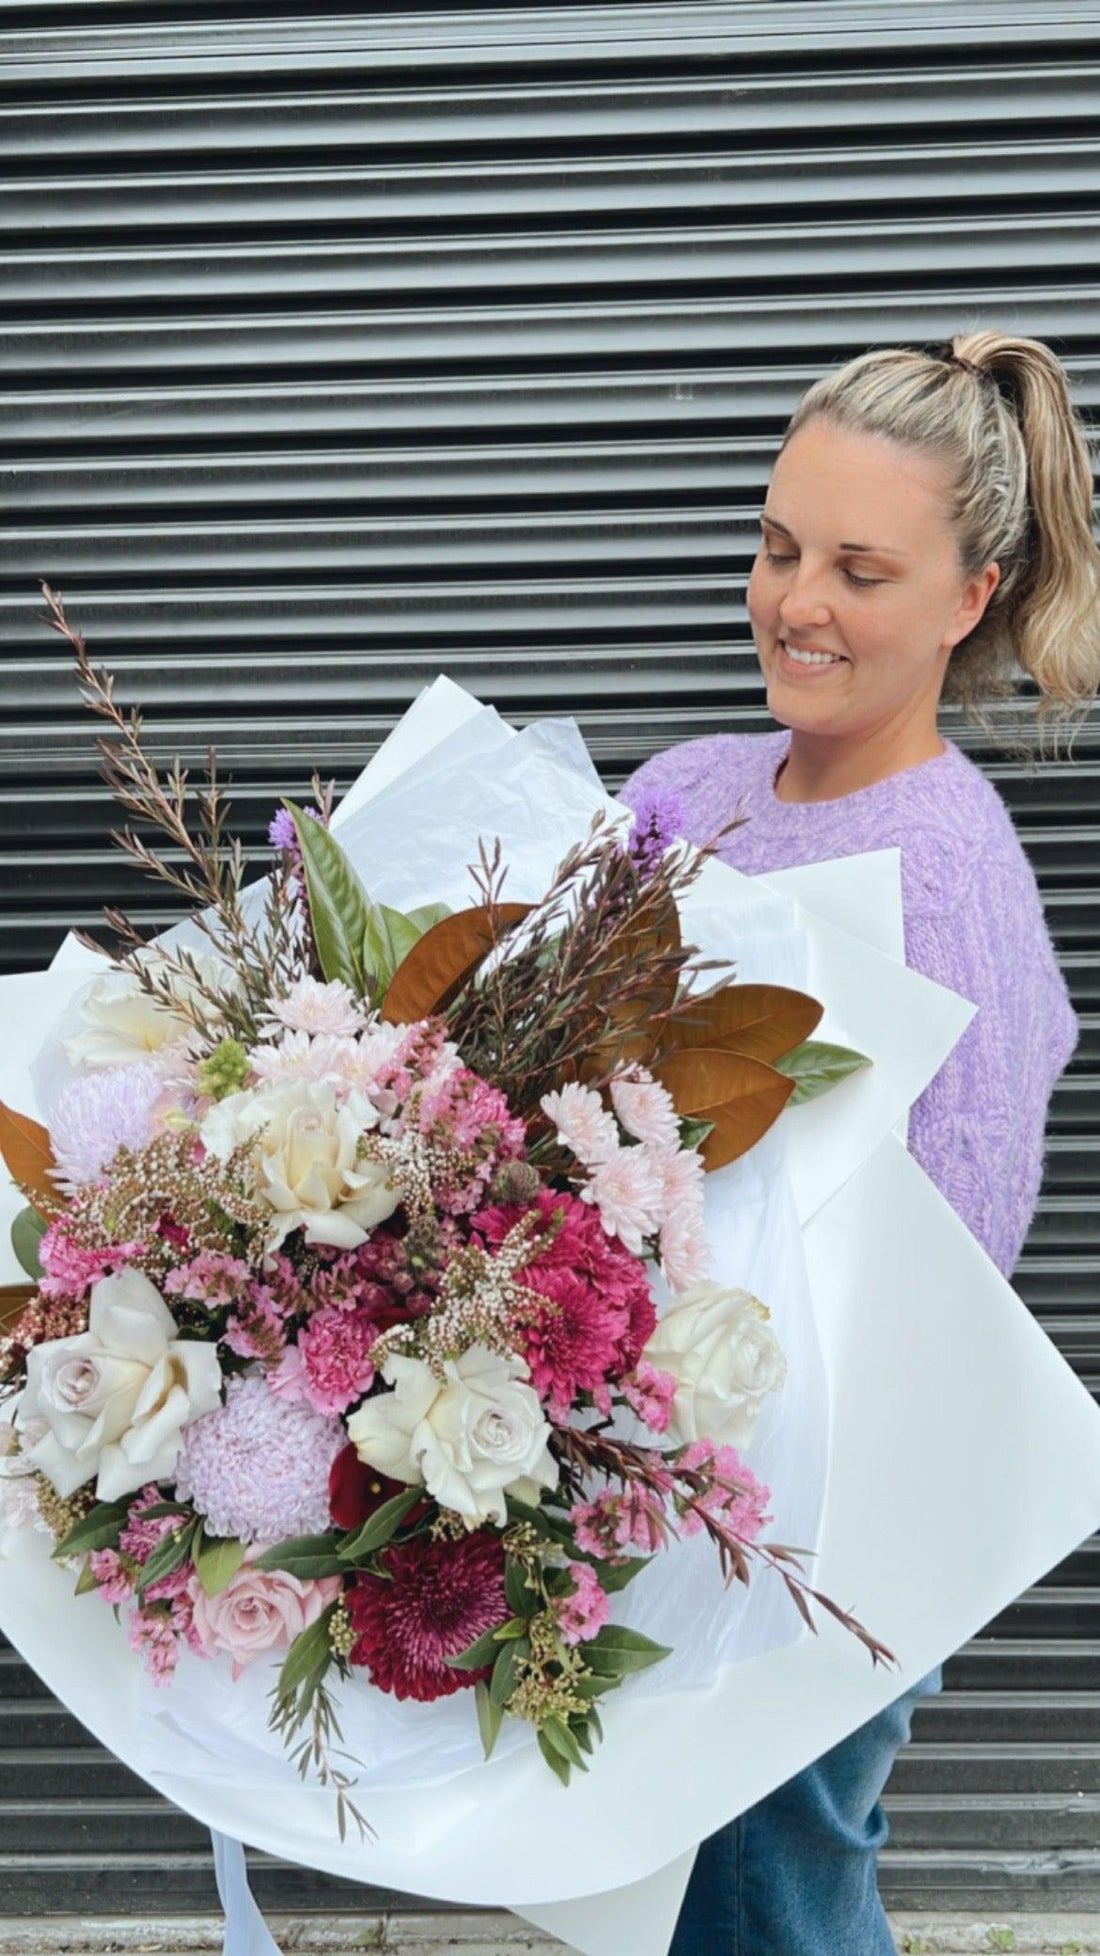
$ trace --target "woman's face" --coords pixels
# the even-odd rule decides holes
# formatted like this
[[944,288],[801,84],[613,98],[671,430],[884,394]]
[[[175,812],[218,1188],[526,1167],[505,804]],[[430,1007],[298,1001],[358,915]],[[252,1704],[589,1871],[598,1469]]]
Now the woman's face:
[[797,431],[776,461],[762,518],[762,541],[748,585],[748,607],[770,711],[777,720],[801,732],[852,739],[935,726],[936,710],[951,649],[976,625],[1000,576],[995,563],[970,580],[961,573],[955,534],[947,523],[947,480],[941,464],[920,452],[882,437],[845,431],[816,416]]

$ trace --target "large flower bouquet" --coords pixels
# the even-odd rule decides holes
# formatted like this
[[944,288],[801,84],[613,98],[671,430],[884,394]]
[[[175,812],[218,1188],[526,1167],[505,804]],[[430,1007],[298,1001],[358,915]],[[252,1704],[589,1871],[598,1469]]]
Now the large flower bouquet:
[[8,1108],[0,1114],[2,1152],[28,1200],[13,1235],[33,1288],[10,1302],[0,1361],[5,1390],[4,1519],[51,1532],[57,1557],[126,1618],[130,1642],[158,1682],[169,1682],[183,1650],[245,1666],[280,1654],[270,1718],[295,1758],[336,1790],[341,1830],[354,1817],[330,1684],[355,1676],[400,1699],[431,1701],[470,1689],[486,1755],[506,1718],[530,1722],[547,1765],[566,1783],[600,1736],[598,1701],[668,1648],[613,1619],[616,1596],[679,1537],[705,1534],[731,1583],[769,1566],[808,1622],[815,1598],[880,1657],[888,1653],[855,1619],[808,1585],[794,1551],[765,1537],[769,1493],[743,1457],[787,1369],[765,1305],[711,1265],[703,1222],[703,1176],[753,1147],[793,1097],[812,1096],[863,1062],[811,1039],[821,1008],[803,993],[772,985],[705,984],[707,966],[681,938],[678,903],[707,855],[675,840],[675,810],[652,806],[627,825],[598,818],[535,904],[508,902],[501,851],[483,842],[468,909],[403,912],[372,902],[330,828],[331,797],[316,784],[312,810],[287,801],[272,821],[273,868],[264,888],[250,891],[213,766],[195,795],[177,764],[163,779],[52,592],[51,620],[73,645],[87,701],[110,725],[104,768],[133,825],[118,838],[132,858],[196,906],[209,950],[145,940],[116,912],[111,970],[86,993],[47,1128]]

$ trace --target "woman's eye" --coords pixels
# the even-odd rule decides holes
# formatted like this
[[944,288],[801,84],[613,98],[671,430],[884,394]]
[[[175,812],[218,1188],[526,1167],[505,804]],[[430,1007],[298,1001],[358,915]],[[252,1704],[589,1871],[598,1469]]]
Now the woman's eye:
[[766,549],[764,553],[768,562],[774,564],[781,564],[796,561],[792,555],[785,555]]
[[844,575],[852,585],[862,588],[869,588],[881,584],[884,580],[859,576],[845,567]]

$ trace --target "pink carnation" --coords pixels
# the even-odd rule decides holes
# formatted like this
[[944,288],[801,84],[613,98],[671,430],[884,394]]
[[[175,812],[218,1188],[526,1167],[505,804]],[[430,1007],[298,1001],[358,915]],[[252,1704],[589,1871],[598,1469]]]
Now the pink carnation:
[[297,1350],[302,1364],[299,1379],[303,1395],[318,1414],[342,1414],[368,1392],[375,1376],[369,1353],[378,1335],[378,1325],[367,1311],[345,1311],[330,1307],[316,1311],[298,1337]]
[[38,1251],[39,1261],[45,1274],[39,1285],[40,1294],[50,1299],[80,1298],[102,1277],[123,1264],[137,1260],[142,1255],[144,1246],[134,1241],[85,1249],[74,1244],[65,1229],[64,1217],[53,1222],[42,1237]]
[[554,1609],[563,1642],[570,1646],[593,1638],[608,1619],[610,1605],[608,1597],[591,1566],[583,1563],[569,1562],[566,1569],[574,1583],[573,1594],[555,1600]]

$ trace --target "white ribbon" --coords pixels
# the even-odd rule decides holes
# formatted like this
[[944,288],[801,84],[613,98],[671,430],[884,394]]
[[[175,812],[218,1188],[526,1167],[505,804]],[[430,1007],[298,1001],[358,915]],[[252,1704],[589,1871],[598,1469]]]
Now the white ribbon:
[[216,1884],[225,1916],[223,1956],[280,1956],[278,1946],[273,1939],[249,1887],[243,1846],[240,1841],[211,1829]]

